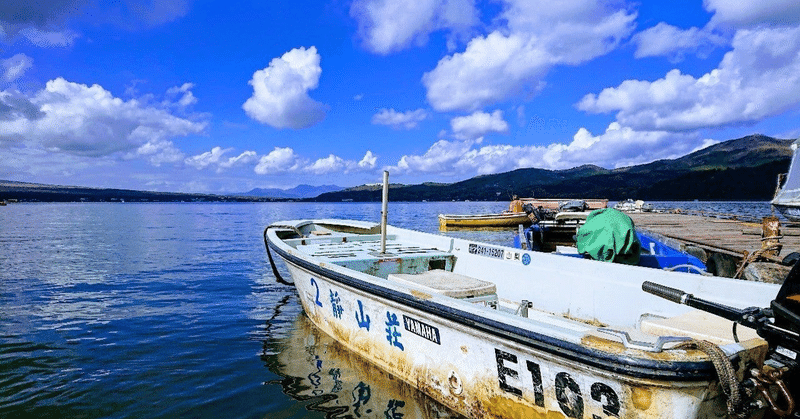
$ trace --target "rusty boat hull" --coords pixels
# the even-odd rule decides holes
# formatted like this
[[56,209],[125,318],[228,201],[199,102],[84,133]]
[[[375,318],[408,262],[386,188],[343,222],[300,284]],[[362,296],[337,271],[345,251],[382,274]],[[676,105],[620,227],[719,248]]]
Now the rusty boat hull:
[[709,357],[701,351],[674,346],[692,337],[716,342],[738,371],[763,362],[768,346],[757,336],[740,331],[740,343],[729,336],[732,322],[653,297],[641,291],[642,281],[652,280],[700,293],[713,289],[726,304],[743,307],[768,304],[778,286],[583,260],[565,260],[557,256],[389,227],[386,253],[380,253],[378,226],[365,222],[334,220],[280,222],[265,229],[266,248],[286,263],[306,314],[315,326],[367,361],[405,381],[456,412],[472,418],[726,418],[726,400]]

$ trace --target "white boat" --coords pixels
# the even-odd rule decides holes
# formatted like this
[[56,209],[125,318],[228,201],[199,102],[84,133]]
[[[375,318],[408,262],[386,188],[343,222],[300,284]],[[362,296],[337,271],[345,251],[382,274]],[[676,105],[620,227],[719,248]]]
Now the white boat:
[[652,212],[654,208],[653,204],[640,200],[626,199],[626,200],[617,202],[614,206],[614,208],[620,211],[627,212]]
[[800,160],[798,157],[798,150],[800,143],[800,138],[791,145],[793,155],[788,172],[782,186],[779,179],[778,188],[774,197],[771,202],[772,206],[785,217],[793,222],[800,222]]
[[[782,394],[765,378],[770,365],[786,366],[788,377],[795,371],[800,325],[767,317],[773,312],[746,307],[783,307],[787,300],[776,303],[778,292],[788,288],[776,285],[564,257],[386,226],[384,236],[378,223],[343,220],[300,220],[275,223],[265,228],[264,239],[275,276],[282,281],[272,254],[285,261],[307,316],[319,328],[353,352],[452,409],[470,418],[568,417],[573,418],[724,418],[732,411],[761,418],[772,404],[775,411],[795,409],[790,394]],[[724,391],[733,387],[738,395],[741,382],[750,383],[758,390],[736,402]],[[712,361],[733,367],[734,375],[718,373]],[[768,342],[742,324],[760,328],[758,333],[771,337]],[[794,286],[792,294],[800,293],[800,282],[786,281]],[[718,302],[713,304],[677,289]],[[800,277],[800,266],[789,275]]]

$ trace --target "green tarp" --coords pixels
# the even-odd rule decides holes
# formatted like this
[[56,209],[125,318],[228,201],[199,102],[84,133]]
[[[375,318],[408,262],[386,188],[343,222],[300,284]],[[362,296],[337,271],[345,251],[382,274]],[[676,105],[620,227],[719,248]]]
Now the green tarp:
[[629,264],[634,265],[638,263],[641,250],[641,245],[635,232],[634,223],[628,215],[612,208],[608,208],[593,211],[589,214],[584,225],[580,229],[576,237],[578,253],[587,254],[592,258],[596,260]]

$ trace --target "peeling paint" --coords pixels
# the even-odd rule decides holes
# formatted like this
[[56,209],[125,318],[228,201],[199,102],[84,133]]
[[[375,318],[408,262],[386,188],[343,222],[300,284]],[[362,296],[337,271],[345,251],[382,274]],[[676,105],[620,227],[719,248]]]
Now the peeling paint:
[[413,296],[419,299],[424,300],[428,300],[432,299],[432,295],[421,291],[411,289],[410,292]]
[[652,392],[646,388],[633,386],[631,389],[631,399],[633,403],[634,408],[641,410],[648,410],[652,403]]

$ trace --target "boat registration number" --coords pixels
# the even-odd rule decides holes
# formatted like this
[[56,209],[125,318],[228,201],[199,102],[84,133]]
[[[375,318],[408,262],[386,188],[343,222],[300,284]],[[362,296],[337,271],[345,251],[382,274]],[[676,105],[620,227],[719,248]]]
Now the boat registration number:
[[505,258],[504,257],[504,250],[502,249],[486,246],[479,245],[474,243],[469,245],[468,250],[470,254],[474,254],[489,257],[501,259]]

